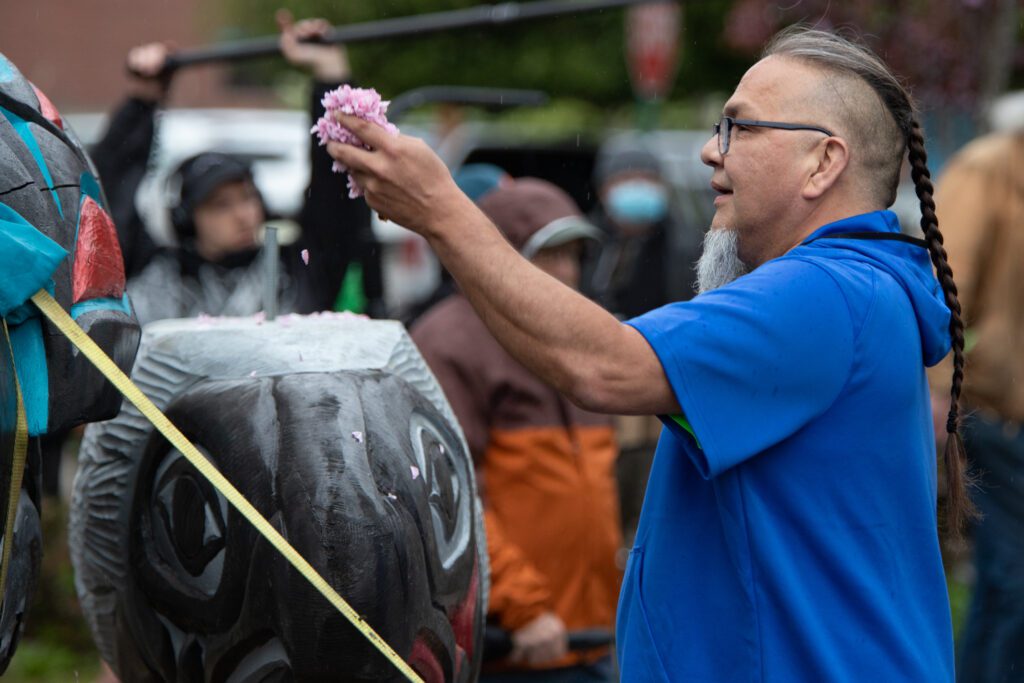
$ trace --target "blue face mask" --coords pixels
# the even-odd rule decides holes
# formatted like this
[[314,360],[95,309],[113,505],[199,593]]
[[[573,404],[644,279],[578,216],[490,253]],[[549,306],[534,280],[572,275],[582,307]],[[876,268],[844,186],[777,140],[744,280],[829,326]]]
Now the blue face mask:
[[667,190],[662,186],[645,180],[632,180],[623,182],[613,187],[609,192],[606,204],[606,209],[610,217],[618,222],[629,223],[655,223],[666,216],[668,208]]

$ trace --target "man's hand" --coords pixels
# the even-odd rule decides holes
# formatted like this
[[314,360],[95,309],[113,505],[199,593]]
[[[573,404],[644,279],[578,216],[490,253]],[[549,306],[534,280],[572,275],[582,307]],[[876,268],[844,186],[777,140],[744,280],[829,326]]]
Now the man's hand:
[[362,140],[369,150],[342,143],[328,143],[327,150],[332,157],[344,164],[364,191],[367,203],[382,216],[428,238],[437,237],[445,227],[469,216],[475,217],[463,223],[471,224],[475,221],[488,226],[488,221],[455,184],[448,169],[438,156],[420,139],[403,135],[393,136],[377,125],[353,116],[339,115],[338,120]]
[[524,626],[512,633],[513,649],[509,657],[512,662],[537,666],[555,661],[566,655],[568,650],[566,628],[561,619],[552,612],[545,612]]
[[294,66],[309,69],[318,81],[329,83],[338,83],[349,80],[351,72],[346,49],[339,45],[330,45],[313,42],[302,42],[314,38],[321,38],[331,29],[331,25],[325,19],[308,19],[294,23],[292,13],[286,9],[281,9],[274,15],[281,31],[280,48],[285,59]]
[[131,95],[139,99],[155,102],[161,100],[166,96],[170,83],[170,74],[165,71],[167,60],[172,51],[171,44],[162,42],[154,42],[135,47],[130,50],[127,57],[127,68],[134,78],[131,87]]

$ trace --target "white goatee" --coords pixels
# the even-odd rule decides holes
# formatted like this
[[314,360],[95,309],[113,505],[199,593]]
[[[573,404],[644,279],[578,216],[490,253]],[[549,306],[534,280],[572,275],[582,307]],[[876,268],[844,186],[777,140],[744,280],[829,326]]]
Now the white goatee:
[[738,235],[735,230],[710,228],[706,233],[703,243],[703,251],[697,263],[697,290],[701,293],[719,288],[735,280],[749,270],[738,256]]

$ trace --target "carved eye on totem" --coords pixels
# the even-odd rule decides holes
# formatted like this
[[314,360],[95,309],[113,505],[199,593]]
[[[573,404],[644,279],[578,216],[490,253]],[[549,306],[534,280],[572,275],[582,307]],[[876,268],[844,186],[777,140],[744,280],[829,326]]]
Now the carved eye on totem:
[[187,587],[207,597],[213,597],[217,592],[223,572],[225,549],[225,520],[227,516],[227,502],[192,466],[179,451],[170,451],[154,474],[151,526],[154,547],[159,557],[171,567],[180,567],[183,571],[173,571],[176,577],[186,578]]
[[434,538],[441,567],[446,571],[450,571],[457,560],[465,556],[472,534],[473,516],[471,508],[473,492],[469,489],[470,476],[467,458],[456,458],[454,439],[423,415],[414,412],[410,421],[411,437],[418,468],[428,489],[428,499]]

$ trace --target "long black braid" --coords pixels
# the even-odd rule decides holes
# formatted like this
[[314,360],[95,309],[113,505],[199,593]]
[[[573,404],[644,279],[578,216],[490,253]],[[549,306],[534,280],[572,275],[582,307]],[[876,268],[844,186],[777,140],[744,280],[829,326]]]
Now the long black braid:
[[[967,493],[969,481],[967,457],[959,431],[960,422],[959,403],[964,377],[964,328],[957,290],[939,229],[922,130],[910,95],[884,63],[867,48],[835,34],[796,26],[780,32],[765,49],[764,56],[781,55],[806,61],[844,77],[856,77],[869,84],[892,119],[881,127],[893,126],[891,136],[874,127],[860,141],[863,148],[875,146],[864,153],[882,161],[873,174],[879,183],[878,190],[886,196],[890,205],[894,201],[902,157],[902,149],[906,149],[921,210],[921,226],[931,259],[947,305],[951,313],[949,326],[953,358],[953,370],[950,407],[946,424],[947,438],[943,459],[946,478],[946,527],[951,536],[959,536],[965,522],[977,513]],[[884,146],[889,138],[893,142],[891,147]]]
[[966,521],[978,514],[966,492],[969,480],[967,456],[959,430],[959,403],[964,375],[964,328],[957,290],[939,229],[933,197],[933,190],[921,126],[915,117],[911,119],[907,137],[908,158],[916,193],[919,199],[922,214],[920,223],[936,273],[944,295],[945,302],[951,313],[949,328],[952,342],[953,366],[950,406],[946,424],[947,438],[943,459],[946,475],[946,519],[948,531],[958,534]]

